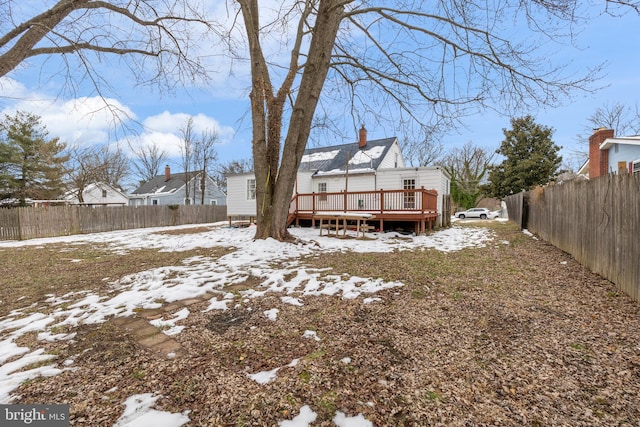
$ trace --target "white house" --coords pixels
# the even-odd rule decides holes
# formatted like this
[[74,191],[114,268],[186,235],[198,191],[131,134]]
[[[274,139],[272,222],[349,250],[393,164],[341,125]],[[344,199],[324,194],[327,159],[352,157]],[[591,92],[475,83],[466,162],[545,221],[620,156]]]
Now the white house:
[[[410,212],[417,214],[424,210],[421,191],[410,190],[435,190],[437,194],[432,211],[437,211],[436,225],[442,225],[443,200],[449,197],[450,177],[442,167],[406,167],[398,141],[396,137],[367,141],[366,130],[362,129],[359,141],[354,143],[305,150],[298,173],[294,191],[295,207],[292,202],[292,212],[311,211],[311,217],[313,212],[331,210],[350,210],[374,212],[380,218],[385,216],[387,222],[393,221],[391,214],[403,214],[403,218],[397,217],[398,220],[409,220],[407,216]],[[255,185],[255,177],[253,173],[227,175],[227,214],[231,217],[243,216],[256,217]],[[345,192],[352,201],[336,206],[331,197],[346,199]],[[308,197],[303,202],[303,196],[313,195],[313,201]],[[397,200],[391,199],[393,191]]]
[[[133,206],[160,205],[186,205],[201,204],[203,195],[202,180],[203,171],[197,171],[186,173],[180,173],[172,174],[169,166],[165,166],[165,174],[156,176],[151,180],[144,183],[129,195],[129,204]],[[222,190],[221,191],[210,176],[206,175],[204,186],[204,204],[209,205],[226,205],[226,196]],[[187,184],[189,188],[189,197],[186,196],[187,192]]]
[[78,189],[67,192],[63,197],[63,200],[65,200],[72,204],[80,204],[90,206],[126,206],[129,202],[128,196],[118,189],[111,185],[100,182],[88,184],[82,191],[82,202],[79,201]]
[[614,137],[614,131],[610,129],[602,128],[596,130],[589,140],[589,158],[585,164],[580,169],[579,174],[587,175],[590,179],[611,173],[640,173],[640,136]]

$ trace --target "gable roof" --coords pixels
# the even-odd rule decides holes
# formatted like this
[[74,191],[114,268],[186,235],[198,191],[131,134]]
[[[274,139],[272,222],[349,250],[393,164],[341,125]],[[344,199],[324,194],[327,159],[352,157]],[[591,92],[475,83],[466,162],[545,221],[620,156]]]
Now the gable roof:
[[[169,180],[167,182],[165,174],[158,175],[152,179],[144,183],[130,194],[134,195],[151,194],[174,193],[185,185],[185,181],[184,179],[185,175],[184,171],[179,173],[171,173]],[[188,181],[191,181],[195,176],[199,175],[202,171],[194,171],[187,174]]]
[[367,141],[365,148],[360,150],[358,142],[346,144],[308,149],[305,150],[299,169],[302,170],[314,171],[315,174],[338,173],[344,173],[348,161],[349,172],[365,172],[377,170],[393,144],[398,140],[396,137]]

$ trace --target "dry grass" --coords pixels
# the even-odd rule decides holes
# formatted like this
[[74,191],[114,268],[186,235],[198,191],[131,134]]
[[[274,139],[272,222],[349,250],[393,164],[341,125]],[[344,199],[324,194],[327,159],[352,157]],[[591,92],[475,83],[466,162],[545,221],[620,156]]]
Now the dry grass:
[[182,260],[195,255],[219,256],[228,251],[224,249],[190,251],[180,252],[160,252],[156,250],[143,249],[133,250],[125,254],[117,254],[106,246],[84,244],[80,245],[70,245],[53,244],[35,247],[0,248],[0,265],[2,265],[2,274],[0,290],[0,316],[6,316],[11,310],[25,307],[45,299],[47,294],[63,295],[69,292],[88,291],[98,293],[108,287],[108,283],[132,273],[163,266],[180,264]]
[[[281,419],[292,419],[306,403],[318,414],[317,426],[330,426],[337,410],[353,415],[361,413],[377,426],[473,426],[490,425],[511,426],[576,425],[581,426],[640,425],[640,307],[616,291],[612,284],[583,268],[564,253],[543,242],[525,236],[510,225],[495,224],[493,245],[446,254],[432,250],[371,254],[328,254],[303,260],[309,266],[332,269],[332,273],[403,281],[406,286],[375,294],[383,300],[372,304],[332,297],[304,297],[304,307],[283,304],[275,293],[249,301],[237,300],[240,305],[227,312],[202,312],[206,304],[194,306],[181,334],[176,337],[186,354],[176,360],[160,360],[110,323],[80,329],[75,343],[50,346],[61,358],[73,358],[76,369],[54,377],[32,380],[18,389],[22,402],[70,402],[73,425],[112,426],[122,411],[121,402],[133,393],[153,392],[164,395],[157,407],[174,412],[189,410],[192,426],[274,426]],[[99,252],[84,258],[92,268],[71,273],[55,265],[96,249],[85,248],[72,255],[50,247],[24,250],[28,264],[13,264],[13,274],[25,276],[21,268],[40,269],[37,259],[49,254],[45,270],[29,273],[35,277],[48,277],[59,286],[95,286],[105,277],[137,270],[175,261],[194,254],[137,253],[135,262],[116,272],[100,261],[109,254]],[[248,378],[246,374],[282,367],[275,381],[261,386]],[[281,309],[277,322],[268,321],[261,312],[275,307]],[[13,296],[31,287],[15,279]],[[305,330],[316,331],[321,341],[301,337]],[[295,367],[283,367],[297,357],[301,360]],[[91,281],[80,277],[94,269]],[[30,295],[34,300],[46,291]]]

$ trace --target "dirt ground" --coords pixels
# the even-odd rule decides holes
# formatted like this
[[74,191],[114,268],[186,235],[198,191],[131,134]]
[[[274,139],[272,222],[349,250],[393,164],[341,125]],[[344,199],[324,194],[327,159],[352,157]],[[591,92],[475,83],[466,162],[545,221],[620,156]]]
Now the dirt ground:
[[[276,426],[279,420],[293,419],[305,404],[318,414],[316,426],[332,426],[336,410],[352,416],[361,413],[376,426],[640,426],[640,306],[616,290],[615,286],[576,263],[570,256],[542,241],[530,238],[506,223],[492,226],[496,238],[488,247],[444,253],[433,250],[405,251],[383,254],[330,254],[305,260],[306,265],[332,268],[335,273],[402,281],[405,286],[374,294],[382,300],[364,305],[362,298],[310,297],[302,307],[282,303],[277,293],[247,302],[238,297],[239,306],[231,310],[203,312],[208,303],[195,303],[183,332],[173,337],[182,346],[180,357],[166,359],[141,345],[137,336],[114,321],[79,328],[74,342],[49,344],[48,351],[57,355],[60,362],[73,357],[75,368],[53,377],[30,380],[14,392],[22,397],[13,403],[70,403],[71,426],[112,426],[122,413],[124,400],[133,394],[149,392],[163,394],[155,408],[173,412],[189,411],[190,426]],[[247,374],[276,368],[281,367],[274,382],[258,385]],[[276,307],[280,309],[277,322],[268,321],[261,312]],[[8,275],[19,276],[24,266],[15,265]],[[315,331],[320,340],[303,338],[307,330]],[[258,289],[258,279],[245,287]],[[295,359],[300,361],[294,366],[286,366]]]

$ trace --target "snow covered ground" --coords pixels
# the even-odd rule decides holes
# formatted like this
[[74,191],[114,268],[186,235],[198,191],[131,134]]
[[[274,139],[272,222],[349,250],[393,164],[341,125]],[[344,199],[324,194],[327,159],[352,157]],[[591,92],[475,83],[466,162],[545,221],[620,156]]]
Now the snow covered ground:
[[[189,258],[178,266],[167,266],[144,271],[114,280],[108,280],[115,291],[108,296],[94,294],[90,290],[62,295],[51,295],[43,302],[14,311],[0,319],[0,403],[11,403],[13,390],[22,382],[38,376],[51,376],[73,367],[73,360],[54,360],[56,356],[44,354],[44,349],[21,347],[15,341],[27,332],[37,332],[39,341],[73,340],[74,334],[53,333],[58,327],[102,323],[111,316],[131,316],[136,309],[160,307],[159,300],[170,302],[214,293],[207,310],[225,310],[237,296],[224,290],[225,286],[244,282],[250,275],[263,279],[260,287],[242,293],[242,298],[259,298],[268,293],[279,293],[283,302],[294,305],[303,305],[305,299],[318,295],[337,295],[343,298],[362,298],[363,304],[376,303],[375,292],[404,285],[398,282],[386,282],[378,278],[352,277],[348,278],[309,268],[300,263],[301,256],[322,254],[331,251],[382,252],[433,249],[446,252],[487,245],[493,241],[493,235],[487,228],[455,227],[439,231],[429,236],[409,236],[392,233],[371,233],[372,240],[341,239],[318,235],[318,229],[295,228],[290,231],[304,243],[281,243],[274,240],[253,241],[254,228],[229,228],[212,224],[210,231],[175,235],[158,233],[168,229],[189,228],[193,226],[142,229],[22,241],[0,242],[0,247],[42,246],[51,243],[86,244],[105,244],[118,254],[141,248],[151,248],[163,251],[184,251],[198,248],[225,247],[232,249],[230,253],[216,259],[200,256]],[[189,421],[188,413],[171,414],[151,409],[159,396],[146,393],[132,396],[124,403],[126,409],[114,427],[152,425],[156,427],[182,426]],[[305,405],[293,419],[280,421],[280,426],[293,427],[307,426],[317,418],[313,409]],[[347,415],[338,411],[333,420],[337,427],[360,427],[373,426],[360,414]],[[175,324],[189,316],[189,309],[182,309],[170,320],[158,320],[156,325],[171,335],[179,334],[183,327]],[[251,374],[250,378],[260,383],[269,381],[277,375],[277,370]],[[278,322],[278,309],[264,311],[265,317]],[[321,339],[308,330],[304,338]],[[296,359],[287,366],[295,366]],[[35,364],[39,367],[27,369]]]

